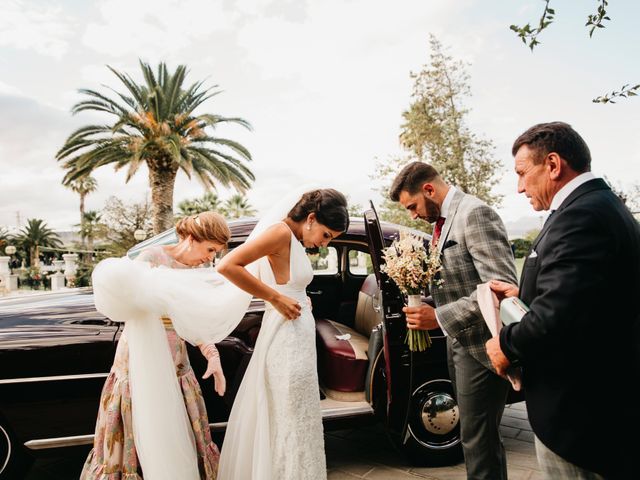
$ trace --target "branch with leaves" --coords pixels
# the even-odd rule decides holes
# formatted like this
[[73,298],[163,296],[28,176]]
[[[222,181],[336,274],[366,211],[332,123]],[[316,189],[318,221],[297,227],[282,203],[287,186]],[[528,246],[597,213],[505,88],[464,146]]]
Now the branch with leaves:
[[517,33],[518,37],[533,51],[534,47],[540,43],[537,39],[538,35],[554,21],[555,10],[549,7],[550,0],[545,0],[545,8],[536,28],[531,27],[530,23],[528,23],[523,27],[515,25],[510,26],[511,30]]
[[[555,10],[550,7],[550,0],[543,0],[545,3],[545,7],[539,21],[538,26],[534,29],[529,22],[523,27],[516,25],[511,25],[510,29],[515,32],[522,41],[533,51],[534,47],[540,43],[537,38],[539,34],[551,24],[555,19]],[[590,39],[597,28],[605,28],[604,22],[611,20],[606,11],[608,4],[608,0],[599,0],[596,13],[588,16],[585,26],[590,27],[589,35]]]
[[589,33],[589,37],[591,38],[596,28],[606,28],[603,24],[604,21],[610,21],[610,17],[607,16],[606,9],[608,5],[608,0],[601,0],[597,10],[597,13],[593,15],[589,15],[585,26],[591,26]]
[[[534,47],[541,43],[538,39],[539,34],[550,25],[555,19],[555,10],[550,7],[551,0],[544,0],[545,6],[537,27],[533,28],[529,22],[525,26],[511,25],[510,29],[515,32],[522,41],[526,45],[533,51]],[[598,6],[595,14],[588,15],[585,26],[590,27],[589,32],[590,39],[596,29],[605,28],[604,22],[612,20],[607,14],[608,0],[598,0]],[[591,100],[594,103],[616,103],[615,99],[626,98],[633,96],[637,96],[640,91],[640,85],[631,86],[626,84],[618,91],[614,91],[597,97]]]
[[604,95],[596,97],[591,101],[594,103],[616,103],[616,99],[622,98],[626,98],[636,96],[640,93],[640,84],[629,86],[629,84],[625,84],[619,91],[613,91]]

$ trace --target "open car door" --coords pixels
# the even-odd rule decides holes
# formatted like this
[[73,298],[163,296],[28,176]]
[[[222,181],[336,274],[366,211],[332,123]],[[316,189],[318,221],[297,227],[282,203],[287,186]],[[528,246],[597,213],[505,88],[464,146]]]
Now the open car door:
[[364,213],[365,226],[372,262],[379,288],[379,306],[383,322],[383,341],[387,395],[387,428],[391,438],[400,449],[406,452],[414,465],[448,465],[457,463],[462,455],[459,432],[459,417],[447,368],[446,339],[441,332],[431,331],[432,345],[425,352],[410,352],[405,342],[406,332],[406,320],[403,312],[404,300],[397,286],[380,268],[384,263],[383,250],[393,239],[384,237],[382,227],[372,203],[370,209]]
[[387,410],[386,414],[389,432],[400,438],[405,434],[407,420],[407,409],[410,399],[410,360],[407,347],[404,341],[406,333],[406,328],[402,309],[404,305],[403,298],[397,286],[380,268],[384,263],[383,251],[391,239],[385,241],[378,216],[372,202],[370,208],[364,214],[365,226],[371,257],[372,264],[379,288],[378,304],[376,308],[380,310],[383,323],[382,329],[387,393]]

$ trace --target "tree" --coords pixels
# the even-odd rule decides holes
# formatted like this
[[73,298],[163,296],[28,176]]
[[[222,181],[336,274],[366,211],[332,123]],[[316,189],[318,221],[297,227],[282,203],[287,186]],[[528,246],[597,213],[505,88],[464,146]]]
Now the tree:
[[[531,51],[541,43],[538,38],[542,31],[549,27],[555,19],[555,10],[550,6],[551,0],[542,0],[546,3],[541,16],[536,27],[528,23],[523,26],[511,25],[510,29],[515,32],[525,45],[529,47]],[[588,15],[585,26],[589,28],[589,38],[592,38],[594,32],[601,28],[605,28],[605,22],[611,20],[607,13],[608,0],[596,0],[597,6],[596,13]],[[632,97],[640,94],[640,84],[633,85],[629,84],[625,84],[618,90],[614,90],[591,100],[595,103],[616,103],[616,99]]]
[[208,189],[214,188],[216,182],[243,192],[249,187],[255,176],[243,162],[251,160],[250,152],[238,142],[215,135],[215,129],[224,124],[236,124],[250,129],[249,123],[243,119],[207,113],[195,114],[195,110],[207,100],[218,94],[217,87],[205,88],[202,81],[185,86],[187,67],[181,64],[174,72],[169,72],[165,63],[160,63],[155,74],[149,64],[140,61],[145,84],[137,84],[130,75],[108,67],[126,88],[126,94],[113,90],[105,93],[83,88],[79,92],[89,98],[75,104],[71,111],[75,114],[86,110],[107,113],[113,122],[103,125],[94,124],[82,127],[70,135],[56,157],[67,171],[62,183],[67,184],[90,173],[104,165],[113,164],[116,170],[127,166],[126,182],[130,180],[142,164],[147,164],[152,195],[153,231],[157,234],[173,225],[173,194],[177,170],[182,170],[190,179],[193,174]]
[[362,217],[364,213],[365,209],[360,203],[353,203],[349,202],[348,211],[350,217]]
[[78,178],[70,182],[67,186],[69,188],[80,196],[80,216],[81,240],[82,248],[85,248],[85,238],[83,234],[82,224],[85,217],[85,199],[87,195],[97,190],[97,182],[95,178],[90,175],[86,175],[86,176]]
[[528,239],[524,238],[518,238],[513,240],[514,250],[514,254],[515,258],[520,258],[524,257],[528,254],[530,250],[532,245],[532,241]]
[[[97,211],[88,211],[83,214],[83,222],[77,225],[80,229],[81,238],[83,239],[83,248],[86,246],[86,250],[92,251],[94,247],[94,242],[96,239],[103,238],[106,234],[106,226],[101,221],[102,215]],[[84,243],[85,238],[86,240],[86,245]]]
[[403,113],[404,120],[400,137],[401,144],[417,159],[428,162],[436,168],[446,181],[483,200],[490,205],[499,204],[501,197],[491,192],[492,188],[499,180],[497,176],[502,163],[493,157],[494,145],[490,140],[483,139],[472,133],[466,123],[466,119],[469,109],[465,108],[463,102],[470,94],[469,79],[465,64],[446,54],[441,44],[434,35],[430,35],[430,61],[419,73],[410,75],[415,79],[410,108]]
[[612,190],[632,212],[636,213],[640,212],[640,183],[631,184],[626,190],[620,183],[614,184],[606,175],[602,177],[609,185]]
[[178,205],[179,211],[177,217],[184,217],[208,211],[219,211],[221,208],[221,203],[219,198],[215,192],[207,192],[201,198],[188,199],[181,201]]
[[404,122],[401,126],[400,142],[409,154],[377,162],[375,171],[370,177],[377,182],[383,199],[379,214],[383,219],[427,232],[432,228],[422,221],[412,221],[402,206],[388,199],[388,190],[395,176],[408,162],[418,160],[427,162],[435,167],[446,181],[492,205],[499,204],[501,197],[493,193],[492,188],[498,181],[497,175],[502,164],[493,155],[494,146],[490,140],[483,139],[472,133],[466,124],[467,110],[462,102],[470,95],[469,78],[465,65],[446,54],[441,44],[434,35],[430,35],[429,40],[431,50],[429,63],[418,73],[410,74],[414,81],[410,107],[403,113]]
[[398,172],[408,163],[414,159],[405,155],[404,157],[389,157],[386,162],[377,161],[374,173],[370,175],[371,180],[379,184],[375,189],[381,194],[382,200],[379,206],[378,214],[381,219],[393,223],[429,233],[432,231],[431,225],[421,220],[412,220],[408,212],[400,203],[392,201],[389,197],[389,190],[390,186]]
[[224,202],[222,209],[225,216],[230,219],[237,219],[243,217],[250,217],[255,215],[256,211],[250,204],[248,200],[244,195],[238,194],[234,194]]
[[16,240],[24,251],[29,253],[30,266],[35,267],[39,265],[39,247],[62,248],[62,242],[56,233],[51,230],[43,220],[39,219],[27,219],[27,226],[22,229],[17,236]]
[[138,243],[134,236],[135,230],[143,230],[149,233],[153,227],[151,219],[151,213],[152,207],[148,201],[138,203],[126,204],[121,200],[115,197],[110,197],[103,208],[101,217],[106,228],[105,238],[109,242],[108,249],[116,256],[123,256],[132,247]]

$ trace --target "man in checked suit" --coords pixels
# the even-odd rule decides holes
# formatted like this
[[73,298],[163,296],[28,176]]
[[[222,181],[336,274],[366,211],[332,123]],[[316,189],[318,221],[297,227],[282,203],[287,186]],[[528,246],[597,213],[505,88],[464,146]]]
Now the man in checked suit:
[[420,218],[435,225],[433,246],[441,252],[443,269],[441,273],[442,286],[431,289],[436,308],[426,305],[404,309],[408,328],[427,330],[439,328],[446,334],[450,377],[453,383],[460,414],[461,437],[468,479],[502,480],[507,478],[506,459],[499,428],[508,390],[508,382],[495,373],[484,347],[491,334],[480,312],[476,296],[476,286],[495,278],[512,283],[516,282],[516,271],[512,252],[505,227],[496,212],[477,198],[447,184],[433,167],[423,162],[413,162],[404,167],[394,181],[390,190],[390,199],[402,203],[413,219]]
[[534,125],[517,139],[512,147],[519,193],[525,193],[535,211],[548,210],[552,212],[535,241],[523,267],[520,287],[492,281],[491,288],[501,296],[519,296],[531,308],[518,323],[512,323],[501,330],[500,336],[487,342],[489,356],[499,372],[517,361],[523,368],[523,385],[539,463],[548,479],[564,478],[581,479],[617,478],[624,479],[639,478],[638,442],[624,439],[640,430],[640,404],[637,391],[640,375],[640,227],[630,212],[604,181],[591,173],[589,148],[579,134],[565,122]]

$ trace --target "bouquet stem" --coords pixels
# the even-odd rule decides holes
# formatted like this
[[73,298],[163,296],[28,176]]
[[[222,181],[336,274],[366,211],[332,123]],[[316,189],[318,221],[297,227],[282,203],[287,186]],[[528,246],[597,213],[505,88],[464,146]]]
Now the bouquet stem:
[[[410,351],[417,351],[421,352],[424,351],[431,346],[431,339],[427,330],[414,330],[408,329],[405,341],[408,345]],[[407,305],[410,307],[416,307],[421,305],[422,303],[420,294],[409,294],[407,298]]]

